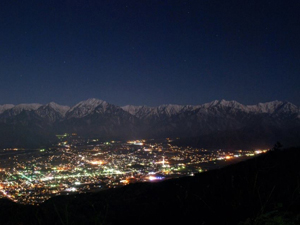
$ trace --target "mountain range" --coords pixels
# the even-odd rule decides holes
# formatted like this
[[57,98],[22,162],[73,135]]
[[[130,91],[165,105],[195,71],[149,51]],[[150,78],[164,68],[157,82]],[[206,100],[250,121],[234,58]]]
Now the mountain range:
[[55,134],[68,133],[75,133],[84,137],[95,137],[105,140],[112,140],[116,139],[123,140],[139,138],[180,138],[178,143],[210,148],[239,148],[270,147],[277,141],[297,146],[300,142],[300,108],[289,102],[275,101],[250,105],[244,105],[235,101],[218,100],[199,105],[162,105],[155,107],[126,105],[122,107],[114,105],[102,100],[92,98],[78,103],[72,107],[59,105],[53,102],[44,105],[38,104],[0,105],[0,147],[37,146],[50,144],[56,141]]

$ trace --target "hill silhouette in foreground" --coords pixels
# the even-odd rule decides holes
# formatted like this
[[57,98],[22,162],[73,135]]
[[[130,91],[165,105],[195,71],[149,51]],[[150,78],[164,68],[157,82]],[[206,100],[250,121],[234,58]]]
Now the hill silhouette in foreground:
[[194,177],[187,177],[155,183],[136,183],[117,189],[111,189],[94,193],[55,197],[38,206],[27,206],[17,204],[5,199],[0,200],[0,224],[60,224],[64,225],[75,224],[185,224],[195,221],[191,224],[226,224],[235,225],[286,224],[291,225],[300,223],[300,148],[291,148],[289,149],[272,151],[260,156],[237,164],[195,175]]

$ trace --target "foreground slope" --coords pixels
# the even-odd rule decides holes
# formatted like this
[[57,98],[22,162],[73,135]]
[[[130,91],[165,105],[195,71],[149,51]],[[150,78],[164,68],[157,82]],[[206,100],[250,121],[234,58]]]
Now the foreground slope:
[[298,163],[300,156],[300,147],[281,151],[274,151],[246,161],[220,169],[196,175],[197,176],[164,181],[159,183],[140,183],[129,185],[119,189],[113,189],[96,193],[85,194],[70,196],[62,196],[53,198],[37,207],[18,205],[7,200],[1,201],[0,224],[185,224],[189,221],[195,220],[197,224],[245,224],[300,224],[300,167]]

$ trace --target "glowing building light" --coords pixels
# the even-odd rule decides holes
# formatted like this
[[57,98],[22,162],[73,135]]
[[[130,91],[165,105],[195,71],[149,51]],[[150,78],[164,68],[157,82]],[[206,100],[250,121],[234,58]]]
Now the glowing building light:
[[53,180],[55,178],[51,176],[48,177],[45,177],[40,180],[45,181]]
[[65,189],[65,191],[70,192],[74,192],[78,190],[74,187],[72,187],[70,188]]
[[164,179],[164,177],[150,176],[148,178],[149,181],[153,181],[160,180]]
[[101,161],[89,161],[91,164],[96,165],[102,165],[104,163]]

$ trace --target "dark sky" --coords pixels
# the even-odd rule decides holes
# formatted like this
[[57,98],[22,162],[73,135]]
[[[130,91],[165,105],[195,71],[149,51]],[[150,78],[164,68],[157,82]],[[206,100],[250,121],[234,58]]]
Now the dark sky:
[[120,106],[128,104],[153,106],[170,103],[175,104],[200,104],[217,99],[236,100],[244,104],[252,104],[274,100],[289,101],[300,106],[300,0],[271,1],[259,0],[197,0],[193,1],[175,0],[106,0],[36,0],[1,0],[0,8],[0,104],[10,103],[14,104],[38,102],[43,104],[52,101],[62,104],[71,105],[88,98],[99,98]]

